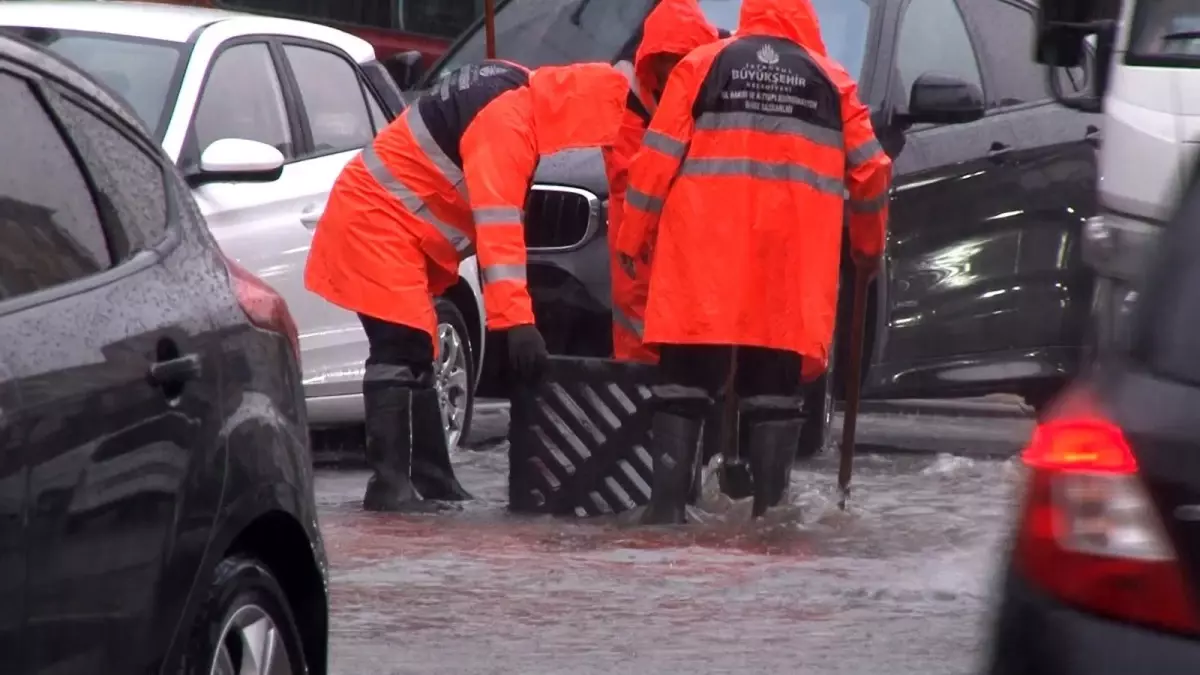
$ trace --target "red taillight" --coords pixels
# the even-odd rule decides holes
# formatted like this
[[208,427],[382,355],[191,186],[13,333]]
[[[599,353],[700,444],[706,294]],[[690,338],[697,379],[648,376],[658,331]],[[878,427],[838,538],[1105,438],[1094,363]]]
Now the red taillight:
[[1064,603],[1101,615],[1178,632],[1200,633],[1200,624],[1186,580],[1160,518],[1139,477],[1136,459],[1119,427],[1101,418],[1055,420],[1039,426],[1022,458],[1030,473],[1016,553],[1018,565],[1029,580]]
[[225,262],[229,270],[238,302],[252,324],[262,329],[285,335],[298,361],[300,354],[298,330],[283,298],[271,286],[231,259],[226,257]]

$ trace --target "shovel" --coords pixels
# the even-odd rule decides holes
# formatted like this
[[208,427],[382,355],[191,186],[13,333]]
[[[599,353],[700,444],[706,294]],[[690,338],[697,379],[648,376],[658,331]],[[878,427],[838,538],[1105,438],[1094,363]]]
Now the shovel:
[[865,322],[867,306],[867,298],[871,273],[869,269],[856,266],[852,311],[850,352],[847,366],[843,420],[843,434],[839,456],[838,488],[840,492],[839,509],[845,511],[847,501],[850,495],[850,484],[854,456],[856,423],[860,400],[861,371],[865,338]]
[[732,346],[730,353],[730,365],[723,396],[723,406],[721,420],[721,440],[720,444],[721,458],[718,477],[721,491],[732,499],[743,499],[753,495],[753,479],[749,464],[740,456],[739,409],[739,402],[736,387],[738,346]]

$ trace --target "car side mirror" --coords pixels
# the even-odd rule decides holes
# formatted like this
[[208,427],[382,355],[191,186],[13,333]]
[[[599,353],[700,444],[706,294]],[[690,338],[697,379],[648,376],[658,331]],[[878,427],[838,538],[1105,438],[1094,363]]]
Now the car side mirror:
[[918,77],[911,87],[908,111],[902,115],[903,121],[908,124],[928,123],[933,124],[957,124],[975,121],[983,117],[985,110],[984,98],[980,87],[954,76],[931,72],[927,72]]
[[413,50],[409,50],[392,55],[386,59],[383,63],[401,90],[405,91],[415,88],[424,74],[424,69],[421,62],[422,56],[420,52]]
[[258,141],[235,138],[228,138],[214,141],[202,153],[197,167],[186,175],[188,184],[194,187],[210,183],[223,182],[272,182],[281,176],[285,159],[282,153],[274,147]]

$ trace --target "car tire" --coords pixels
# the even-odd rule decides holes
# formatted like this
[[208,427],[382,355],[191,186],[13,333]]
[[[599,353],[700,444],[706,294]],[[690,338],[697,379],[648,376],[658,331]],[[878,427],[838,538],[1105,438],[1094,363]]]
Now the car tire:
[[808,460],[822,453],[829,447],[832,440],[832,419],[834,407],[834,379],[833,369],[831,368],[816,381],[805,387],[805,407],[807,411],[796,453],[796,460]]
[[[180,675],[235,675],[250,669],[248,659],[264,659],[270,654],[287,656],[287,664],[274,663],[277,670],[268,671],[260,661],[256,672],[287,673],[305,675],[309,672],[302,645],[302,640],[287,598],[280,585],[266,566],[252,558],[236,556],[223,560],[215,570],[205,599],[199,609],[179,671]],[[249,632],[261,631],[274,641],[268,645],[250,639]]]
[[443,426],[446,430],[449,450],[454,453],[462,441],[468,437],[473,417],[476,365],[466,322],[458,308],[449,300],[440,297],[435,304],[438,322],[439,351],[434,370],[435,382],[443,412]]

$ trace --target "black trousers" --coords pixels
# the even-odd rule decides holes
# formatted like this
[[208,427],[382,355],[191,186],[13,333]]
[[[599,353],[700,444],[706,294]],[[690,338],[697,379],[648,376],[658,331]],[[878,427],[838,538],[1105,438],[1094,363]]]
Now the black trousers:
[[369,343],[369,354],[366,360],[366,374],[364,380],[364,389],[379,383],[419,388],[433,387],[433,375],[434,347],[431,336],[424,331],[400,324],[393,323],[365,315],[358,314]]
[[[699,388],[715,398],[726,383],[733,358],[733,348],[726,345],[680,345],[662,344],[659,371],[662,384]],[[738,347],[735,392],[742,398],[757,396],[799,396],[801,391],[801,357],[793,352],[756,347]]]

